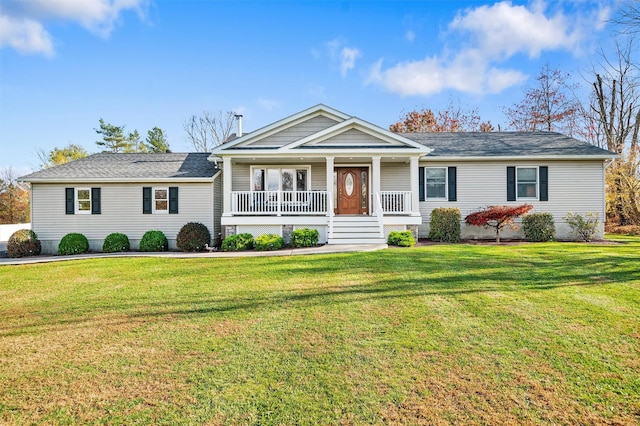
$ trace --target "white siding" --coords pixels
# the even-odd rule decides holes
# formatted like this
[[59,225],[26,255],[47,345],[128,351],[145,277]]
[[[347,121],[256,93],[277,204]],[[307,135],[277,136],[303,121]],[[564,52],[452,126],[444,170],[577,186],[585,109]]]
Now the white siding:
[[411,190],[410,171],[410,165],[406,163],[383,163],[381,165],[381,191],[407,191]]
[[[461,218],[483,207],[490,205],[517,205],[528,203],[534,206],[533,212],[548,212],[553,215],[556,223],[556,237],[560,239],[568,238],[569,228],[562,218],[570,211],[583,215],[587,212],[597,212],[602,221],[604,217],[604,202],[603,161],[550,161],[538,162],[534,161],[474,162],[421,162],[419,166],[457,166],[457,202],[437,201],[420,202],[420,211],[423,218],[423,224],[420,228],[420,237],[426,237],[429,230],[430,215],[433,208],[444,207],[460,208]],[[548,166],[549,188],[548,186],[549,201],[531,201],[523,200],[507,202],[506,195],[506,170],[508,166]],[[463,222],[462,229],[463,238],[490,238],[494,236],[491,230],[473,226],[466,226]],[[522,230],[515,232],[504,232],[504,237],[515,236],[522,237]],[[603,226],[599,235],[603,236]]]
[[320,115],[281,131],[246,145],[247,146],[283,146],[318,132],[334,125],[338,122],[325,116]]
[[[32,222],[33,229],[43,243],[43,252],[55,253],[60,240],[66,233],[76,232],[84,234],[90,242],[90,250],[101,251],[103,240],[109,233],[118,232],[126,234],[129,238],[133,249],[138,249],[139,241],[147,230],[157,229],[163,231],[169,241],[170,248],[174,248],[177,234],[182,226],[188,222],[202,222],[214,236],[212,205],[213,207],[213,191],[211,183],[198,183],[178,184],[174,183],[100,184],[47,184],[33,183],[32,188],[32,201],[33,205]],[[179,190],[178,202],[179,206],[179,214],[142,214],[142,190],[143,186],[160,187],[178,186]],[[65,214],[65,187],[101,187],[101,214]]]
[[404,146],[403,144],[397,143],[391,143],[372,136],[366,133],[356,129],[350,129],[336,136],[327,139],[312,145],[318,146],[322,146],[326,145],[331,146],[360,146],[364,145],[369,146],[375,145],[382,146]]
[[326,163],[312,163],[311,166],[311,184],[309,189],[316,191],[327,190],[326,186]]
[[250,165],[245,163],[237,164],[233,163],[232,166],[232,191],[245,191],[252,190],[251,183],[250,169]]

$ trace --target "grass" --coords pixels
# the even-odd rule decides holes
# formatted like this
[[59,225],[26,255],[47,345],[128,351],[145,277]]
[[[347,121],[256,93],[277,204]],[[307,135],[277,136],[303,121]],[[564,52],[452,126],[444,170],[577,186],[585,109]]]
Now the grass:
[[495,424],[637,424],[640,419],[640,238],[618,237],[615,244],[546,243],[511,246],[439,245],[368,253],[290,257],[217,259],[109,258],[34,265],[0,267],[0,424]]

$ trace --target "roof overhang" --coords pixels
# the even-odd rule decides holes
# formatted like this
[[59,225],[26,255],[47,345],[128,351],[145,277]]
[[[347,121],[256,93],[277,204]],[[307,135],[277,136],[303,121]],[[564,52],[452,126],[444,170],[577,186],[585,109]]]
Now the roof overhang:
[[431,156],[427,155],[420,158],[424,161],[493,161],[524,161],[535,160],[558,161],[583,161],[587,160],[598,161],[613,160],[621,157],[618,155],[578,155],[570,156],[548,155],[526,156]]

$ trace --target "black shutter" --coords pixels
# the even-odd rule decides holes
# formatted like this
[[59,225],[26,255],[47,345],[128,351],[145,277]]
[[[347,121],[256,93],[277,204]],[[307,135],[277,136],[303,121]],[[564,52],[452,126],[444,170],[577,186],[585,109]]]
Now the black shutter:
[[150,187],[143,187],[143,214],[151,214],[152,212],[152,188]]
[[101,214],[101,188],[91,188],[91,213],[94,214]]
[[178,214],[178,187],[169,187],[169,214]]
[[516,201],[516,168],[510,165],[507,169],[507,201]]
[[448,167],[448,201],[457,201],[457,190],[456,186],[457,182],[457,171],[456,167]]
[[73,188],[65,188],[65,200],[66,214],[74,214],[75,210],[75,189]]
[[540,188],[539,199],[541,201],[548,201],[548,166],[540,166],[539,169]]
[[419,174],[418,178],[419,182],[419,201],[425,201],[425,167],[419,167]]

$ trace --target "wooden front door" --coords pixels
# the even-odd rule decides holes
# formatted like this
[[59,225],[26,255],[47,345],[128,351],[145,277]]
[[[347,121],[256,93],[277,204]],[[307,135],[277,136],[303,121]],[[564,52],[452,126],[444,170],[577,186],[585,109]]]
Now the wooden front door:
[[336,214],[368,214],[368,168],[351,167],[347,168],[336,168],[337,199]]

